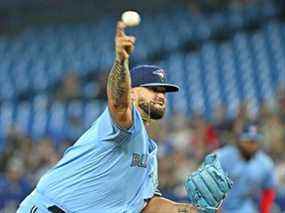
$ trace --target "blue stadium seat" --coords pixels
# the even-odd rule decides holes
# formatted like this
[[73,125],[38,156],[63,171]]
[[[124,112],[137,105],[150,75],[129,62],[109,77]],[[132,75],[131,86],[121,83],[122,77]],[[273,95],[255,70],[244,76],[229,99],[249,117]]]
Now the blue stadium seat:
[[[133,34],[138,38],[133,56],[136,61],[145,62],[149,56],[162,50],[172,54],[158,63],[169,71],[169,79],[181,85],[181,92],[174,96],[169,96],[170,111],[178,110],[184,113],[189,114],[196,112],[204,113],[209,117],[217,104],[227,104],[230,113],[234,113],[240,103],[245,100],[252,100],[251,110],[255,111],[262,99],[269,99],[273,96],[277,86],[285,81],[285,24],[277,21],[270,21],[257,32],[249,33],[238,33],[230,40],[221,44],[213,41],[207,41],[211,36],[222,29],[235,31],[240,29],[250,22],[257,20],[261,17],[266,18],[275,16],[278,12],[270,1],[267,1],[257,9],[249,6],[244,10],[231,9],[205,16],[197,14],[193,15],[187,8],[178,8],[167,14],[157,14],[152,17],[146,16],[139,27],[131,29],[127,29],[127,33]],[[53,87],[55,83],[60,82],[68,71],[75,71],[83,79],[93,70],[108,71],[112,65],[114,57],[114,45],[113,41],[115,22],[115,17],[109,17],[95,23],[67,24],[50,25],[43,28],[28,28],[23,32],[12,38],[4,36],[0,38],[0,82],[1,86],[0,95],[0,100],[5,102],[0,108],[9,114],[5,115],[1,114],[1,119],[9,124],[16,123],[25,131],[29,132],[36,137],[49,132],[56,134],[70,134],[65,126],[69,113],[78,113],[82,115],[85,127],[89,126],[103,108],[103,104],[95,102],[89,102],[84,105],[73,103],[65,105],[60,103],[47,103],[48,99],[40,96],[47,93],[47,89]],[[189,41],[202,41],[202,48],[195,52],[187,53],[179,48]],[[19,95],[28,92],[34,95],[33,104],[17,103]],[[85,82],[84,89],[96,86]],[[12,107],[10,111],[7,106]]]

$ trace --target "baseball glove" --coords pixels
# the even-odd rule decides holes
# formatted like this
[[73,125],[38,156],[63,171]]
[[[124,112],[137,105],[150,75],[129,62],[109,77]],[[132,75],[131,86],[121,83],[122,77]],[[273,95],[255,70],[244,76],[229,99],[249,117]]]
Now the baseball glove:
[[185,182],[185,186],[190,203],[199,209],[199,212],[207,213],[211,213],[215,212],[221,205],[223,200],[228,192],[232,186],[232,182],[224,172],[217,158],[216,154],[210,154],[206,156],[205,160],[199,169],[190,175]]

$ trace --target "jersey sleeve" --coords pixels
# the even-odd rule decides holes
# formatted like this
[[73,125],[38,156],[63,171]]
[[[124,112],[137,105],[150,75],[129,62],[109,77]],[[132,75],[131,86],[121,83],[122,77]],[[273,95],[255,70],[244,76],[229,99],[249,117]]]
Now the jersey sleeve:
[[277,185],[277,177],[276,177],[274,165],[272,161],[271,161],[264,165],[268,165],[267,166],[263,180],[262,188],[264,189],[268,189],[275,188]]
[[140,115],[136,108],[133,105],[132,110],[132,118],[133,120],[132,125],[129,129],[122,128],[113,120],[110,112],[108,107],[107,107],[100,117],[96,120],[94,124],[97,128],[98,134],[101,140],[108,142],[117,143],[122,143],[129,139],[140,127],[141,129]]
[[218,155],[217,156],[219,161],[223,169],[225,170],[227,169],[225,163],[226,163],[228,158],[227,157],[227,150],[225,148],[221,148],[223,149],[220,149],[214,152]]

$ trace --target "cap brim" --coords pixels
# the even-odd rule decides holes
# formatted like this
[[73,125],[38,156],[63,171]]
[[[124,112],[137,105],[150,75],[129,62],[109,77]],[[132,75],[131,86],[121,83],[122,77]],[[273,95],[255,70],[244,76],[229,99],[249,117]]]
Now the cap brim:
[[262,140],[264,138],[259,134],[254,135],[248,134],[244,133],[246,134],[241,134],[241,136],[239,138],[240,141],[253,141],[257,142]]
[[147,84],[142,84],[139,86],[146,87],[161,87],[165,88],[165,91],[168,92],[178,92],[180,88],[178,88],[180,87],[174,84],[164,83],[149,83]]

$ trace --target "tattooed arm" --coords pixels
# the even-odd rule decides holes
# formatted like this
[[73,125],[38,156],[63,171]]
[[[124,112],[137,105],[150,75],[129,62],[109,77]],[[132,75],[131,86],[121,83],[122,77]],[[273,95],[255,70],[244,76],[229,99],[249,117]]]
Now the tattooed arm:
[[181,203],[177,203],[175,202],[161,197],[155,196],[148,202],[147,206],[143,209],[142,213],[198,213],[198,212],[195,207],[194,208],[191,204]]
[[133,50],[134,46],[135,38],[131,36],[126,36],[124,32],[125,26],[123,22],[118,22],[115,41],[116,57],[113,67],[109,74],[108,79],[107,86],[108,106],[112,116],[115,122],[121,127],[125,128],[129,128],[132,124],[131,100],[130,96],[131,84],[128,59],[130,54]]

